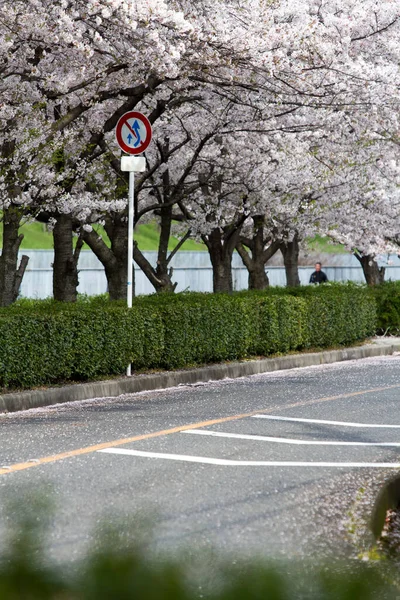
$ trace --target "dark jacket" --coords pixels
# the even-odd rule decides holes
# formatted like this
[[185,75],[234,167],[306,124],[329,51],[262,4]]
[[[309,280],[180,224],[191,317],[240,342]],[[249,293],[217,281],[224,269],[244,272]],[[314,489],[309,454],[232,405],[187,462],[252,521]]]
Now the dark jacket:
[[326,275],[323,271],[315,271],[311,274],[309,283],[312,284],[317,284],[324,283],[328,281],[328,279]]

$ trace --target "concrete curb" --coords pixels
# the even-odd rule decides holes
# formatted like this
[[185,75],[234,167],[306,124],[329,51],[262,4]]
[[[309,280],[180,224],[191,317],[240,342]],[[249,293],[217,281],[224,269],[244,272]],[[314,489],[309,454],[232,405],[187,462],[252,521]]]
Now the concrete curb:
[[358,347],[326,351],[315,353],[289,355],[276,358],[271,358],[210,365],[204,367],[182,370],[135,375],[106,381],[69,385],[61,387],[27,391],[0,395],[0,413],[13,412],[68,402],[85,400],[96,398],[116,397],[124,394],[161,389],[178,386],[228,378],[236,378],[280,370],[332,363],[349,360],[388,355],[400,350],[400,342],[391,344],[369,344]]

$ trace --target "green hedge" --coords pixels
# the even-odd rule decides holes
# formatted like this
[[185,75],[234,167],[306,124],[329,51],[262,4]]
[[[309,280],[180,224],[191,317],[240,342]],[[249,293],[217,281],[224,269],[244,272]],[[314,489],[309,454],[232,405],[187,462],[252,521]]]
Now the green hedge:
[[193,293],[189,294],[150,296],[146,298],[136,300],[135,306],[141,306],[144,312],[151,308],[157,310],[162,319],[164,328],[164,350],[162,354],[160,365],[165,368],[182,367],[188,365],[240,358],[248,355],[251,317],[249,303],[234,295],[218,295]]
[[377,321],[376,304],[371,294],[370,289],[363,285],[351,283],[326,284],[318,286],[308,286],[288,289],[287,293],[307,300],[307,321],[309,332],[309,346],[325,347],[331,345],[344,345],[372,335],[376,332]]
[[400,335],[400,281],[393,282],[389,281],[381,285],[373,287],[371,290],[377,302],[378,320],[377,327],[380,334]]
[[[244,296],[251,295],[263,299],[267,298],[272,299],[277,297],[281,299],[289,297],[303,303],[296,306],[297,314],[297,326],[294,314],[290,318],[287,327],[293,327],[290,337],[299,336],[297,347],[318,348],[348,344],[375,334],[377,323],[377,308],[375,299],[371,291],[367,286],[353,283],[331,283],[317,286],[313,285],[290,288],[272,287],[263,292],[240,292]],[[285,347],[283,352],[294,348]],[[282,326],[279,334],[282,335]],[[286,318],[281,316],[281,320]],[[281,343],[285,345],[282,339]]]
[[140,297],[134,300],[133,308],[129,310],[120,302],[112,303],[102,297],[92,300],[85,298],[73,306],[51,301],[21,301],[11,307],[0,310],[0,386],[4,388],[25,388],[72,380],[84,380],[124,373],[127,364],[131,362],[134,370],[154,368],[176,368],[250,356],[283,353],[306,348],[327,347],[351,343],[373,334],[376,326],[376,309],[375,298],[365,286],[349,285],[325,285],[291,289],[273,288],[265,292],[252,292],[229,294],[215,294],[189,293]]
[[159,365],[164,345],[163,323],[159,314],[151,309],[145,312],[134,306],[131,310],[110,305],[103,309],[83,305],[69,306],[47,305],[47,310],[39,306],[16,308],[0,310],[0,385],[4,387],[18,387],[27,388],[45,384],[71,380],[86,380],[102,376],[122,374],[130,360],[137,369]]

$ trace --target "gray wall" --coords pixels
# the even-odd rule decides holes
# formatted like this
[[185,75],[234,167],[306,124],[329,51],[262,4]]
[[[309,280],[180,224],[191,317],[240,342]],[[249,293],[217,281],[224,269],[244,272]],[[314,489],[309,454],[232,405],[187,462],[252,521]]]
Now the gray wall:
[[[212,291],[212,270],[210,260],[207,252],[180,252],[173,258],[172,263],[174,269],[173,281],[178,283],[177,291],[189,290],[194,291]],[[47,250],[29,250],[21,252],[31,257],[21,287],[21,296],[33,298],[45,298],[52,295],[52,273],[53,251]],[[102,265],[91,251],[81,251],[79,263],[79,292],[94,295],[106,292],[107,286],[106,279]],[[365,282],[362,271],[356,258],[352,255],[343,254],[339,255],[323,255],[323,269],[326,273],[330,281],[345,281],[349,280]],[[235,254],[233,258],[233,271],[234,289],[247,289],[248,276],[239,255]],[[139,268],[135,264],[135,277],[136,295],[154,293],[154,289]],[[271,285],[279,285],[284,286],[286,282],[284,268],[278,264],[266,267]],[[389,258],[394,263],[388,267],[386,261],[382,262],[386,267],[386,280],[400,280],[400,259],[395,255]],[[307,285],[310,275],[314,271],[313,261],[310,256],[310,266],[299,266],[300,282]],[[157,257],[155,252],[144,253],[153,265]],[[303,256],[302,263],[306,260]]]

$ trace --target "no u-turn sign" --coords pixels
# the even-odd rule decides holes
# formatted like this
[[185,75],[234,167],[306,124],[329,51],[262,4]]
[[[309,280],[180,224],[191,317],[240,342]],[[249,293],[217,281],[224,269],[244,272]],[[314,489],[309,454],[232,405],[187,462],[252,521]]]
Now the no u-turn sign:
[[118,144],[123,151],[128,154],[135,155],[144,152],[150,144],[152,136],[152,130],[151,125],[146,116],[139,112],[131,111],[124,114],[119,120],[116,127],[116,139]]

